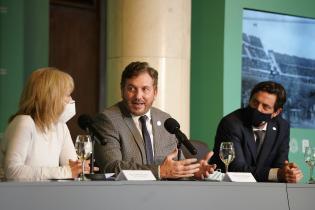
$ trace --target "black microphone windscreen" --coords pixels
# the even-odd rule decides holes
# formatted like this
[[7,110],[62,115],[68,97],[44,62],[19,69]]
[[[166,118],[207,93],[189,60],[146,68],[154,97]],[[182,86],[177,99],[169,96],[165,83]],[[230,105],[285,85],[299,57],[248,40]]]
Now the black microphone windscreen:
[[78,118],[78,123],[79,127],[83,130],[86,130],[88,127],[93,121],[91,117],[87,115],[83,114],[84,115],[80,115]]
[[174,134],[176,130],[180,128],[180,126],[178,122],[174,119],[173,118],[169,118],[164,122],[164,126],[167,131],[172,134]]

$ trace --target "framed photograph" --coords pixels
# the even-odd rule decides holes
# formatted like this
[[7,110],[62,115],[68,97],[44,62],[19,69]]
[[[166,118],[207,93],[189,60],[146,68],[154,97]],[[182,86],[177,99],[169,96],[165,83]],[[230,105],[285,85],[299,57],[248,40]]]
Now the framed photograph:
[[285,87],[287,94],[287,99],[282,116],[290,122],[292,128],[315,128],[315,19],[284,14],[280,14],[255,10],[243,9],[242,50],[242,107],[247,106],[250,95],[250,91],[256,83],[263,81],[270,80],[280,83]]

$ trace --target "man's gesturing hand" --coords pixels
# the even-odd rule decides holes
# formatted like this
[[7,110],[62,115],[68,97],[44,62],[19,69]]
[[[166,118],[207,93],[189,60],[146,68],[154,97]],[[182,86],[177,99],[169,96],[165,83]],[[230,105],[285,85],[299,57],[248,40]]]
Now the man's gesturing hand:
[[200,167],[200,163],[196,163],[198,159],[193,158],[189,159],[179,160],[177,161],[173,159],[177,158],[178,151],[177,147],[171,154],[167,155],[163,162],[160,166],[160,177],[163,178],[174,178],[172,179],[180,178],[191,177],[200,170],[199,167]]

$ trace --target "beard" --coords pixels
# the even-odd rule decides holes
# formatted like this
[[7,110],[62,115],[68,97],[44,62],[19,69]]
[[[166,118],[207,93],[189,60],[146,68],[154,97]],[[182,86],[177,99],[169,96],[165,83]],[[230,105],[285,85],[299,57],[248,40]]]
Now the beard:
[[129,100],[123,99],[123,101],[126,107],[130,113],[136,116],[141,116],[148,112],[151,107],[152,107],[153,101],[147,101],[140,99]]

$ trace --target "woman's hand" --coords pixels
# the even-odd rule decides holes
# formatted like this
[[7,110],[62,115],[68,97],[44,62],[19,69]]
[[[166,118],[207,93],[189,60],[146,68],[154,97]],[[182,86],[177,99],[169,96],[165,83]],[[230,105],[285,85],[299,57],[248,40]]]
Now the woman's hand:
[[[82,172],[82,162],[81,160],[77,160],[73,161],[74,160],[69,160],[69,165],[71,169],[72,174],[72,178],[77,178]],[[84,168],[84,172],[85,174],[89,174],[90,172],[90,160],[86,160],[84,164],[85,164]],[[95,166],[93,171],[95,172],[99,171],[99,168]]]
[[76,160],[74,161],[69,159],[69,165],[71,169],[72,174],[72,178],[77,178],[82,172],[82,162],[80,160]]

